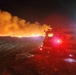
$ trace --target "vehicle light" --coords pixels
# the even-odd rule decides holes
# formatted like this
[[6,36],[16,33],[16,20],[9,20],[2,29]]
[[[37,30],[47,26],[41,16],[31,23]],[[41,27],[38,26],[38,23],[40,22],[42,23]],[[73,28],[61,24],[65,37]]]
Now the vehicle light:
[[57,39],[56,41],[58,44],[62,44],[62,40],[61,39]]
[[65,62],[70,62],[71,63],[76,62],[76,60],[75,60],[71,58],[67,58],[63,60],[67,61]]
[[63,43],[62,39],[58,38],[54,38],[53,41],[54,44],[62,44]]
[[69,56],[71,57],[74,56],[70,54]]
[[53,35],[53,33],[49,34],[48,33],[48,37],[52,37]]
[[41,46],[40,51],[42,51],[43,50]]
[[43,44],[40,46],[43,47]]

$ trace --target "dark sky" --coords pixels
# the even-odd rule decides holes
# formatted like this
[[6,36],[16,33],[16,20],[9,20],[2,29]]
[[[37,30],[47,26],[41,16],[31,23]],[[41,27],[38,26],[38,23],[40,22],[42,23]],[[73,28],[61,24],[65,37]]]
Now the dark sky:
[[60,24],[64,23],[69,24],[69,22],[64,22],[66,21],[70,21],[70,20],[75,22],[76,20],[76,2],[72,0],[0,0],[0,9],[6,11],[10,12],[12,15],[17,16],[26,20],[27,21],[29,21],[33,23],[33,22],[37,21],[41,23],[52,24],[52,25],[56,24]]

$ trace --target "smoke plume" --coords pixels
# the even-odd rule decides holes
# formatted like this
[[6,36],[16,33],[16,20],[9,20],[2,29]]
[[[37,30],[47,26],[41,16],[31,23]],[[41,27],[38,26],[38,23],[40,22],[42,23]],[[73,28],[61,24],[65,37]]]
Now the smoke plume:
[[16,36],[14,37],[20,36],[24,36],[22,37],[26,36],[24,37],[29,36],[36,36],[34,35],[39,36],[40,34],[40,36],[44,35],[44,30],[46,30],[50,28],[48,25],[44,24],[42,25],[38,22],[33,23],[27,22],[25,22],[27,21],[16,16],[12,16],[9,12],[5,11],[1,11],[0,9],[0,36]]

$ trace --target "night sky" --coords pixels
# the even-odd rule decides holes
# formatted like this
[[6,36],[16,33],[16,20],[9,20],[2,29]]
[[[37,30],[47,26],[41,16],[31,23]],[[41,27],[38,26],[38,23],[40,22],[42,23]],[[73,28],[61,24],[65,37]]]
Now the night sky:
[[75,20],[76,22],[76,1],[70,0],[0,0],[0,9],[3,11],[7,11],[13,15],[13,16],[17,16],[21,18],[26,20],[27,21],[31,22],[32,23],[36,21],[37,21],[42,24],[45,23],[45,24],[56,25],[60,24],[64,25],[68,25],[73,23],[71,22],[76,23]]

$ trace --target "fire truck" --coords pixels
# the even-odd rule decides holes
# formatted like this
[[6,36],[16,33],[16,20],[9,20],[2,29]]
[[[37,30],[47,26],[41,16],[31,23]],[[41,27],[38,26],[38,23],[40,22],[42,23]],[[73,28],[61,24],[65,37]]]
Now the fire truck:
[[72,51],[70,50],[75,50],[76,48],[75,44],[76,46],[76,34],[75,36],[76,32],[75,27],[76,29],[75,25],[74,27],[70,26],[68,27],[67,25],[66,27],[54,28],[55,29],[51,28],[53,29],[47,29],[49,30],[45,31],[46,35],[45,33],[45,37],[42,44],[41,45],[40,50],[42,53],[46,53],[59,54],[68,54]]

